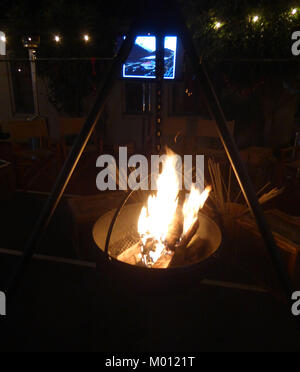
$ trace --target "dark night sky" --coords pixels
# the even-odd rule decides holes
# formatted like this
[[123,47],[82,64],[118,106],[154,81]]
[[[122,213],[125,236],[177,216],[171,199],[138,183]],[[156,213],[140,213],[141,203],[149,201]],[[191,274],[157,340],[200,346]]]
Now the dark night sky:
[[[90,5],[96,4],[108,14],[115,14],[120,16],[125,15],[125,16],[129,15],[134,14],[136,7],[136,1],[114,0],[107,1],[95,0],[85,0],[84,3],[87,7]],[[5,22],[6,15],[9,10],[16,6],[20,5],[26,7],[26,13],[34,18],[35,14],[37,14],[42,6],[50,0],[40,0],[38,7],[36,1],[24,0],[0,0],[0,22]],[[75,3],[82,4],[82,0],[64,0],[64,3],[77,4]]]
[[16,2],[9,0],[1,0],[0,5],[0,22],[4,22],[3,21],[5,17],[5,15],[7,11],[12,5],[12,4]]
[[[58,33],[64,35],[64,41],[68,40],[68,47],[70,54],[72,49],[71,44],[73,41],[75,49],[76,35],[84,32],[91,33],[95,45],[101,39],[101,50],[96,50],[99,54],[110,55],[112,46],[116,37],[120,34],[126,32],[127,26],[137,14],[136,1],[116,0],[84,0],[40,0],[38,5],[36,1],[26,0],[0,0],[0,30],[5,32],[7,36],[9,48],[17,53],[24,52],[20,39],[25,35],[39,35],[41,38],[41,45],[46,47],[48,43],[52,44],[51,34]],[[93,43],[89,43],[89,50],[92,52]],[[138,3],[143,5],[143,0]],[[78,51],[72,51],[76,54]]]

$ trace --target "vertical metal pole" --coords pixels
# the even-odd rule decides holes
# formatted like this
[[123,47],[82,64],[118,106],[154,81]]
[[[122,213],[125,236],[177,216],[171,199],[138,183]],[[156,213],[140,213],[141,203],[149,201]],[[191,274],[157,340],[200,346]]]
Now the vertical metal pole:
[[36,50],[32,48],[29,48],[29,58],[31,70],[32,87],[34,106],[34,112],[35,116],[39,116],[40,115],[39,108],[38,96],[37,83],[36,62]]

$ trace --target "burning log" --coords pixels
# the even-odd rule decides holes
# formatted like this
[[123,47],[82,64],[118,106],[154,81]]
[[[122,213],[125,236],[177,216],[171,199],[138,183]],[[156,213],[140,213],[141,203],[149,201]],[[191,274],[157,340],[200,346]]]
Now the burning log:
[[155,252],[155,244],[156,242],[152,239],[148,239],[144,246],[141,240],[117,256],[117,259],[128,264],[141,266],[148,267],[160,268],[164,268],[168,267],[168,265],[173,255],[171,252],[167,254],[162,254],[160,258],[154,263],[150,256],[150,251]]
[[180,242],[178,248],[185,247],[187,247],[191,240],[193,238],[197,231],[199,227],[199,222],[198,217],[196,220],[189,229],[183,237]]
[[196,220],[182,238],[180,242],[175,248],[175,252],[173,257],[170,263],[170,267],[174,267],[183,265],[186,263],[187,247],[190,242],[197,232],[199,225],[198,217]]
[[175,246],[179,241],[183,231],[183,216],[182,209],[178,207],[177,212],[169,229],[167,235],[165,242],[166,246],[169,250],[173,251],[175,250]]
[[141,243],[139,242],[127,249],[123,252],[117,256],[117,258],[118,260],[128,264],[135,265],[137,265],[141,264],[141,257],[142,259],[141,250]]
[[169,252],[162,255],[161,256],[152,267],[155,268],[167,268],[169,267],[174,255],[174,252],[170,252],[172,251]]
[[199,226],[199,220],[197,219],[191,227],[178,243],[174,247],[174,251],[171,251],[166,248],[156,262],[152,261],[149,253],[155,251],[155,241],[149,238],[143,247],[142,241],[138,242],[117,256],[117,259],[128,264],[145,267],[150,267],[154,269],[164,269],[170,267],[176,267],[188,265],[193,262],[197,262],[207,255],[207,250],[210,250],[209,242],[201,238],[196,234]]
[[149,252],[155,252],[157,242],[152,238],[148,238],[144,244],[140,241],[123,252],[117,257],[117,259],[129,264],[157,268],[163,268],[181,266],[187,264],[187,259],[188,261],[193,257],[197,257],[198,253],[198,248],[193,247],[193,251],[189,251],[188,246],[197,232],[199,225],[198,217],[185,234],[182,236],[184,217],[182,207],[178,206],[176,214],[168,232],[167,237],[164,243],[166,248],[162,252],[161,256],[154,263]]
[[144,255],[149,256],[150,251],[156,249],[154,248],[155,242],[153,238],[148,238],[144,246],[141,242],[141,251],[143,254]]
[[180,240],[181,235],[182,237],[183,229],[184,217],[182,208],[185,198],[185,193],[183,192],[179,192],[178,199],[178,203],[175,215],[171,224],[168,231],[165,242],[167,249],[173,251],[175,250],[175,246]]
[[[196,235],[199,225],[198,217],[188,231],[184,235],[180,241],[176,240],[176,244],[174,244],[172,252],[169,248],[164,249],[161,255],[156,262],[153,262],[150,256],[150,251],[154,252],[156,242],[152,239],[148,239],[144,245],[141,240],[117,256],[117,259],[128,264],[146,267],[159,268],[161,269],[171,267],[176,267],[186,265],[191,262],[196,261],[205,247],[205,241],[198,238],[192,240]],[[191,246],[189,248],[190,242]]]

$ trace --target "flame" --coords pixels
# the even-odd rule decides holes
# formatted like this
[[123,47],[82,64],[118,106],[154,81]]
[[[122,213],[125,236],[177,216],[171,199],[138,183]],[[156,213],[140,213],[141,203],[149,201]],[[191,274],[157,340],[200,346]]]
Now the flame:
[[176,170],[176,162],[177,160],[176,155],[170,152],[163,164],[163,170],[157,180],[157,194],[149,196],[147,206],[143,207],[138,222],[138,231],[145,246],[147,239],[151,239],[155,240],[155,251],[150,251],[149,255],[155,263],[159,257],[160,257],[165,247],[163,243],[173,220],[177,209],[180,180],[179,176]]
[[[180,180],[181,174],[177,173],[176,166],[177,158],[175,154],[169,150],[163,164],[162,173],[158,176],[157,183],[157,194],[149,196],[146,206],[142,207],[138,222],[138,230],[143,246],[141,249],[141,253],[147,242],[150,238],[154,242],[153,246],[154,250],[150,250],[149,255],[153,263],[157,261],[163,253],[166,247],[164,243],[176,213],[178,204],[178,196],[180,188]],[[188,197],[185,202],[182,209],[184,218],[183,231],[184,235],[197,219],[198,212],[203,206],[209,195],[211,188],[207,187],[202,194],[193,184]],[[146,258],[142,257],[145,263]]]
[[193,185],[192,184],[191,190],[183,206],[183,214],[184,218],[183,231],[184,235],[195,222],[196,221],[199,210],[202,209],[210,193],[212,187],[208,186],[202,193]]

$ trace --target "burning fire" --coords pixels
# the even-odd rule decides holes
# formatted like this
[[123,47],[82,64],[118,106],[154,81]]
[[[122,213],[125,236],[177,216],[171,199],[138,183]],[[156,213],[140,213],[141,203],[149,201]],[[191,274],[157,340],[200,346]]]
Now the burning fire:
[[[141,257],[143,262],[148,266],[152,266],[164,253],[168,253],[168,245],[166,240],[169,232],[175,228],[176,220],[178,221],[178,199],[180,187],[180,179],[181,175],[176,171],[176,164],[177,158],[175,154],[169,151],[163,165],[163,169],[157,180],[157,194],[149,196],[146,206],[142,207],[138,222],[138,230],[141,240]],[[178,238],[178,242],[180,242],[197,221],[197,216],[199,211],[204,205],[212,188],[208,187],[202,193],[193,185],[181,209],[183,218],[181,232]]]
[[200,209],[202,209],[209,195],[211,190],[210,186],[205,189],[202,193],[192,185],[191,190],[188,197],[183,206],[183,213],[184,217],[183,232],[184,234],[187,233],[190,228],[195,222],[197,220],[197,216]]

